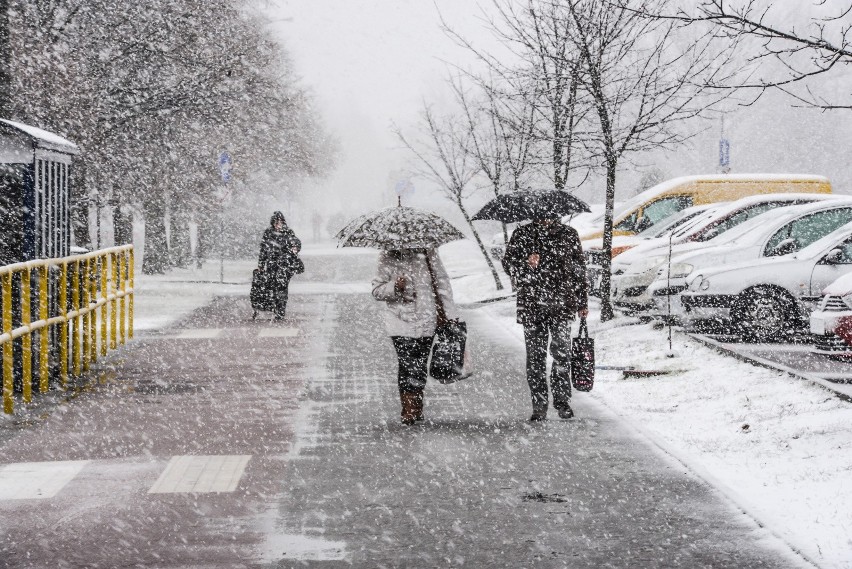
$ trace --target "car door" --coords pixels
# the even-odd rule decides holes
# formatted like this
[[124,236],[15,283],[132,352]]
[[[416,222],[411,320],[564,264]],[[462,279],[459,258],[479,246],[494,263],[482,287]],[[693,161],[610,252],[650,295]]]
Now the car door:
[[[812,272],[810,284],[810,297],[821,297],[823,289],[842,275],[852,272],[852,236],[847,236],[817,260]],[[837,249],[841,252],[836,253]]]

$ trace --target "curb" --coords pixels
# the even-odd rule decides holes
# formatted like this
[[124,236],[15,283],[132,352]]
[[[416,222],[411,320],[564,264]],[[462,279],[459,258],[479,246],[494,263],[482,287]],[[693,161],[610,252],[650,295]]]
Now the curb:
[[846,393],[837,390],[832,382],[805,372],[800,371],[758,356],[746,355],[733,349],[729,348],[722,343],[701,334],[683,333],[684,335],[712,348],[725,355],[731,356],[739,360],[750,364],[783,372],[797,378],[806,380],[833,393],[837,397],[846,402],[852,403],[852,396]]

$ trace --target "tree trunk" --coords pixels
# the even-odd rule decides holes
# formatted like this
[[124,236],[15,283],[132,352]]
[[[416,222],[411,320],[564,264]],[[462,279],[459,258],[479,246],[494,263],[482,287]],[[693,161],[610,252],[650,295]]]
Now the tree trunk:
[[166,209],[163,191],[156,191],[149,195],[143,205],[143,212],[145,223],[144,255],[142,269],[143,274],[162,274],[169,267],[165,217]]
[[170,249],[172,256],[172,262],[173,266],[182,267],[186,267],[189,263],[191,255],[191,248],[189,222],[188,216],[182,211],[177,211],[170,217],[171,239],[171,245]]
[[11,64],[11,47],[9,23],[9,0],[0,0],[0,118],[11,119],[12,105],[12,87]]
[[612,319],[614,315],[611,300],[611,277],[612,245],[614,197],[616,177],[617,159],[611,156],[607,161],[605,212],[605,221],[603,235],[603,247],[601,263],[601,283],[600,287],[601,309],[601,321],[604,322]]
[[491,272],[495,282],[496,290],[503,290],[503,286],[498,273],[488,252],[471,220],[466,208],[459,197],[456,202],[465,219],[465,220],[470,228],[475,240],[481,251]]

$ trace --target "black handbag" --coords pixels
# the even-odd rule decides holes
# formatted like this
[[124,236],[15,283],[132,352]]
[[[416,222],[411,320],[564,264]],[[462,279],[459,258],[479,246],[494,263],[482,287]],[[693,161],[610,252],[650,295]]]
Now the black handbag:
[[572,338],[571,355],[571,375],[573,388],[578,391],[583,392],[588,392],[592,390],[594,384],[595,362],[594,339],[589,337],[586,319],[582,318],[580,321],[580,325],[577,337]]
[[299,256],[294,256],[294,259],[291,265],[291,267],[293,274],[302,274],[305,270],[305,266],[303,262]]
[[466,323],[457,319],[447,320],[445,309],[438,291],[436,277],[427,252],[426,261],[429,272],[436,305],[437,319],[438,323],[432,345],[429,366],[429,375],[444,385],[469,377],[472,374],[465,370],[467,327]]
[[465,373],[465,356],[467,329],[466,323],[458,320],[451,320],[436,329],[431,352],[429,371],[431,377],[444,384],[452,383],[470,376]]

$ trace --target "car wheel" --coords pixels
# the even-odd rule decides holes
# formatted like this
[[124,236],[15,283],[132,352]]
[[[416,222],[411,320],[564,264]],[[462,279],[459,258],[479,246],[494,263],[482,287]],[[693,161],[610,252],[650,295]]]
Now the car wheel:
[[793,306],[791,299],[779,291],[767,288],[755,288],[741,294],[735,306],[734,323],[744,340],[757,343],[777,340],[787,334],[792,326]]

